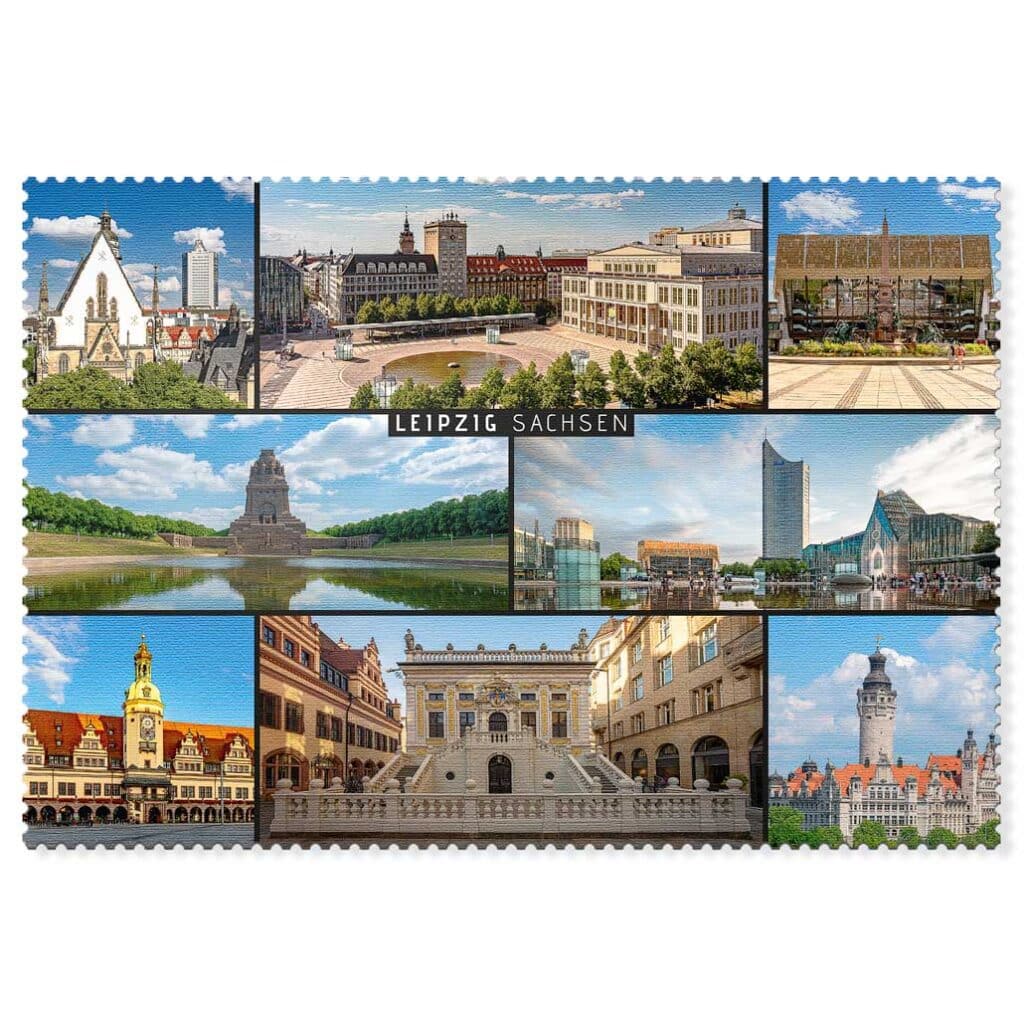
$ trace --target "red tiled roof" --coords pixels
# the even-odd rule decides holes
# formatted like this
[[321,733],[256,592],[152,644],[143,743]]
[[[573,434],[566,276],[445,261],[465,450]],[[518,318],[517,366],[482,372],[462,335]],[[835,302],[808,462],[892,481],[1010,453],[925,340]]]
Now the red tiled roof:
[[545,273],[544,265],[541,259],[535,256],[519,255],[512,255],[501,258],[493,255],[468,255],[467,260],[467,274],[492,274],[504,272],[523,274],[534,274],[541,275]]
[[[940,775],[940,783],[943,789],[953,792],[959,789],[960,769],[960,758],[954,757],[937,758],[933,755],[929,760],[928,768],[924,768],[914,765],[892,766],[893,777],[901,789],[905,789],[909,777],[916,777],[918,792],[924,791],[930,783],[932,760],[939,760],[950,763],[950,768],[946,769],[939,765],[933,765],[941,771],[955,771],[955,779]],[[833,769],[842,796],[848,795],[850,781],[855,776],[859,776],[864,787],[868,785],[874,777],[878,765],[851,764]],[[807,773],[798,769],[786,783],[790,795],[797,795],[805,778],[810,792],[816,792],[826,777],[822,772]],[[951,764],[955,761],[955,769]]]
[[565,269],[586,270],[587,264],[587,257],[542,257],[541,262],[546,269]]
[[[120,757],[123,747],[123,718],[119,716],[94,715],[30,709],[24,716],[47,753],[72,753],[90,724],[103,736],[107,751]],[[241,736],[252,749],[254,745],[254,729],[245,727],[164,721],[164,759],[171,760],[187,731],[202,739],[206,752],[203,757],[212,761],[222,761],[224,752],[235,736]],[[62,741],[58,747],[57,739]]]
[[340,646],[329,637],[321,631],[320,636],[320,658],[343,673],[355,673],[362,669],[365,657],[363,649],[357,648],[345,648]]

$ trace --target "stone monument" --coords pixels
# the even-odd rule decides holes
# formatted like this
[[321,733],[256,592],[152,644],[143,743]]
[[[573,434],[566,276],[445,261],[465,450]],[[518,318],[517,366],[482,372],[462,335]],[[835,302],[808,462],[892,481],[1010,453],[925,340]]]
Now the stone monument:
[[305,523],[291,514],[284,468],[271,449],[262,449],[259,457],[252,465],[246,491],[246,504],[244,514],[232,522],[229,529],[227,554],[239,555],[310,555],[312,550]]

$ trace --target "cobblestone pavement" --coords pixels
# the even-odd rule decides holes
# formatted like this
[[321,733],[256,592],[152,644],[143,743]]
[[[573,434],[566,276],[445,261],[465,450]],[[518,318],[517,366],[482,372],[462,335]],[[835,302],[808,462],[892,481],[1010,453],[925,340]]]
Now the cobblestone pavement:
[[484,333],[392,342],[356,343],[353,361],[342,363],[334,360],[332,339],[314,340],[291,338],[298,356],[282,368],[277,368],[275,355],[281,339],[264,339],[261,345],[261,408],[347,408],[358,386],[379,374],[384,365],[405,356],[432,352],[457,353],[471,351],[496,353],[515,360],[524,366],[534,361],[539,372],[544,373],[557,356],[574,348],[583,348],[607,371],[612,352],[627,347],[624,343],[586,335],[559,326],[505,332],[499,346],[487,346]]
[[792,363],[770,359],[769,364],[769,406],[774,409],[997,409],[997,363],[968,363],[963,370],[950,370],[946,364],[873,364],[852,362],[848,364]]
[[32,826],[25,829],[24,836],[25,845],[31,848],[67,846],[72,847],[80,845],[90,848],[102,846],[113,847],[118,844],[168,847],[180,844],[189,847],[196,845],[211,847],[216,845],[231,846],[238,844],[248,847],[254,845],[254,824],[171,825],[97,825],[89,827]]

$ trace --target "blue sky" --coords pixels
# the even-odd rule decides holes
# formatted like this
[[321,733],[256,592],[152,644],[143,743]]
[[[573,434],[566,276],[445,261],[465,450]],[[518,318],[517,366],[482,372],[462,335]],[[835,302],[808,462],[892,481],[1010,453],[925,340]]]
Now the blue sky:
[[791,183],[771,182],[769,198],[770,259],[769,276],[773,280],[777,236],[781,234],[874,234],[880,232],[883,213],[887,213],[891,234],[989,234],[994,267],[998,267],[998,181],[986,179],[869,182],[829,180]]
[[48,274],[51,305],[57,304],[80,259],[88,252],[104,207],[108,208],[120,239],[123,268],[147,308],[151,297],[153,264],[158,264],[161,306],[170,309],[181,301],[181,257],[200,237],[206,247],[220,255],[219,269],[220,301],[225,306],[233,301],[251,312],[253,307],[254,220],[251,185],[248,180],[143,182],[28,180],[25,184],[25,231],[27,312],[36,310],[42,259],[49,259]]
[[723,219],[729,207],[739,202],[753,219],[761,219],[761,184],[740,182],[674,183],[615,180],[590,182],[560,179],[551,181],[484,183],[464,181],[286,181],[261,183],[261,253],[284,255],[305,248],[311,251],[395,251],[407,208],[418,249],[423,246],[423,224],[452,209],[468,223],[468,252],[492,253],[500,243],[508,252],[533,254],[540,245],[547,254],[557,248],[608,248],[633,241],[647,241],[649,232],[662,226],[681,225],[690,228]]
[[545,642],[551,649],[566,649],[576,642],[581,628],[586,628],[591,638],[606,618],[602,616],[467,616],[463,617],[419,616],[408,618],[400,616],[314,616],[315,620],[333,640],[342,637],[354,647],[363,647],[372,636],[377,643],[389,693],[404,704],[405,694],[401,676],[389,672],[405,655],[404,636],[407,628],[411,628],[417,641],[426,649],[444,649],[449,642],[459,649],[475,649],[481,642],[489,648],[503,649],[515,642],[520,649],[536,648]]
[[955,512],[990,519],[995,516],[995,418],[972,416],[855,415],[744,415],[730,416],[637,416],[635,438],[526,439],[515,442],[515,523],[530,529],[536,516],[548,537],[558,515],[579,516],[592,521],[604,555],[618,551],[635,558],[637,540],[644,538],[718,543],[723,561],[751,560],[761,554],[761,444],[766,428],[772,445],[787,459],[808,461],[811,470],[811,541],[827,541],[865,528],[877,489],[904,489],[929,512]]
[[253,721],[253,623],[250,617],[172,616],[31,616],[26,619],[25,705],[30,708],[114,715],[120,715],[124,691],[134,678],[134,655],[143,632],[153,657],[153,679],[161,691],[167,720],[252,727]]
[[109,416],[62,415],[29,417],[27,476],[29,484],[118,505],[138,513],[157,513],[223,529],[244,510],[244,495],[250,467],[262,448],[273,448],[285,466],[293,512],[314,528],[363,519],[376,514],[424,506],[434,501],[507,486],[507,441],[503,438],[430,439],[426,438],[388,438],[385,416],[242,415],[117,415]]
[[997,657],[995,652],[997,620],[994,616],[834,616],[824,617],[771,617],[769,626],[770,766],[786,775],[810,755],[822,768],[829,757],[838,766],[858,761],[857,688],[869,669],[867,655],[875,650],[875,636],[881,636],[881,649],[887,656],[886,670],[898,694],[894,752],[908,763],[924,764],[929,754],[954,754],[962,744],[968,727],[973,727],[978,744],[983,747],[990,732],[997,731]]

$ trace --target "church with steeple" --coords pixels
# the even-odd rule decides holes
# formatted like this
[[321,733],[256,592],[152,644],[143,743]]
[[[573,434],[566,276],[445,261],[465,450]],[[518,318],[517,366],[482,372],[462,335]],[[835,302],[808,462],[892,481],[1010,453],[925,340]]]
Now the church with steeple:
[[935,828],[947,829],[958,836],[968,835],[998,815],[999,760],[995,735],[990,733],[985,749],[980,750],[971,728],[956,755],[930,754],[924,766],[908,763],[895,754],[895,730],[899,697],[886,671],[887,655],[881,649],[882,637],[877,637],[875,651],[869,655],[869,669],[855,695],[859,725],[859,762],[840,767],[827,760],[823,771],[812,757],[786,776],[776,773],[769,777],[770,805],[794,807],[803,814],[805,830],[838,825],[846,841],[851,843],[857,826],[869,820],[884,825],[888,838],[897,840],[901,829],[915,827],[922,837]]
[[88,251],[78,264],[65,291],[54,307],[50,305],[46,260],[42,266],[36,315],[36,380],[42,380],[52,374],[66,373],[88,366],[98,367],[118,379],[130,383],[136,369],[161,357],[158,342],[161,326],[154,266],[154,296],[151,314],[147,316],[124,270],[119,238],[110,213],[105,208],[99,219],[99,226]]

